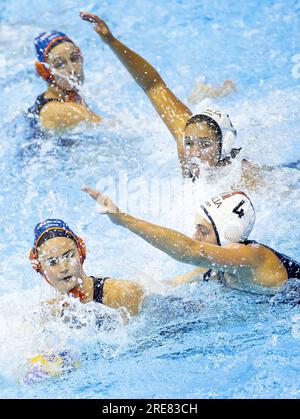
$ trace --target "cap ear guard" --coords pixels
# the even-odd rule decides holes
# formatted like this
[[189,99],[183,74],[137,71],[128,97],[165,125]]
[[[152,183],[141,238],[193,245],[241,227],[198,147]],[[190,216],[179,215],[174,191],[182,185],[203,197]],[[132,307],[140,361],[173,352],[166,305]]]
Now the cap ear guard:
[[47,69],[43,63],[39,61],[37,61],[35,65],[36,69],[37,72],[39,76],[43,78],[45,81],[49,82],[52,78],[51,72]]
[[31,263],[33,269],[38,273],[42,274],[42,271],[40,263],[37,259],[35,255],[34,249],[32,248],[31,247],[29,254],[29,259]]
[[240,241],[243,237],[244,236],[244,232],[241,227],[241,226],[237,224],[232,223],[230,224],[225,226],[221,231],[221,236],[223,239],[223,241],[226,241],[230,243],[236,243]]

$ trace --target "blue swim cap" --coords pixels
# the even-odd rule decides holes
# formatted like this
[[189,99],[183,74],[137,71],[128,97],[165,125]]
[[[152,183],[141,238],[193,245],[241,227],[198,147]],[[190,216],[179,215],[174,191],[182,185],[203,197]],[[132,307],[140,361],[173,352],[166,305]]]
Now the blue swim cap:
[[64,221],[60,219],[48,219],[44,221],[37,224],[34,229],[34,249],[38,245],[43,235],[47,233],[49,231],[57,232],[59,234],[55,234],[57,235],[75,239],[77,242],[78,238],[77,236]]
[[50,32],[44,32],[35,38],[35,47],[37,54],[38,61],[43,62],[43,64],[46,60],[46,56],[50,49],[62,42],[69,42],[73,43],[73,42],[68,36],[61,32],[57,31],[54,31]]

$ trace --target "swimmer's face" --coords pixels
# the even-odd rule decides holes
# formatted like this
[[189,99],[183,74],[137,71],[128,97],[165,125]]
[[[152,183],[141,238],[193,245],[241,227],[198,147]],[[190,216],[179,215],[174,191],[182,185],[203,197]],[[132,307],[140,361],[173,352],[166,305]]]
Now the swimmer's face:
[[217,240],[214,229],[212,225],[206,218],[202,217],[199,215],[197,215],[195,233],[194,231],[193,239],[196,240],[210,244],[217,245]]
[[69,42],[63,42],[51,49],[47,57],[47,63],[50,67],[49,69],[52,75],[55,85],[64,91],[68,91],[73,90],[78,87],[82,84],[84,79],[83,66],[83,59],[79,49],[73,44]]
[[62,293],[67,293],[75,287],[80,285],[83,272],[80,259],[80,255],[75,242],[72,239],[64,237],[56,237],[45,241],[38,249],[39,260],[46,277],[50,284]]
[[197,170],[197,160],[206,163],[210,166],[215,166],[219,163],[220,155],[219,140],[215,128],[206,122],[196,122],[188,125],[185,130],[184,143],[185,153],[187,160],[191,165],[191,169]]

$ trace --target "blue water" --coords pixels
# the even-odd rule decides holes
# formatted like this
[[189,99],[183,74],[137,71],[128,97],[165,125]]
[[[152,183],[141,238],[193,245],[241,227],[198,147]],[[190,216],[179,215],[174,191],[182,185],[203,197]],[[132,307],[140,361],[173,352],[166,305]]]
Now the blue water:
[[[186,101],[200,77],[205,76],[208,83],[219,85],[228,77],[238,85],[236,94],[217,100],[204,102],[228,110],[239,133],[239,143],[247,157],[260,163],[279,165],[299,160],[299,121],[300,89],[297,68],[299,49],[300,1],[267,1],[230,2],[224,0],[116,1],[88,2],[71,0],[46,2],[13,0],[9,2],[1,1],[0,82],[1,145],[0,152],[0,247],[2,256],[0,260],[0,397],[41,398],[209,397],[300,397],[299,308],[270,302],[265,298],[225,289],[217,284],[195,283],[171,290],[160,281],[190,270],[189,266],[176,263],[131,234],[109,223],[107,219],[97,213],[91,200],[79,190],[82,183],[95,185],[113,195],[115,182],[128,184],[131,200],[128,205],[131,213],[191,234],[194,210],[188,197],[182,202],[176,193],[182,185],[174,141],[144,96],[107,47],[103,45],[89,25],[78,18],[79,11],[86,8],[104,18],[116,36],[140,53],[158,68],[167,83],[182,100]],[[32,229],[39,220],[52,216],[65,219],[87,241],[88,257],[85,267],[88,274],[134,279],[145,285],[149,295],[139,316],[123,327],[117,313],[113,316],[111,328],[95,326],[95,313],[105,309],[74,305],[83,326],[77,329],[61,321],[41,323],[41,302],[53,297],[52,290],[32,271],[27,256],[32,240]],[[23,113],[44,89],[43,82],[35,77],[33,39],[39,32],[56,28],[69,34],[83,51],[86,81],[82,93],[89,105],[113,124],[91,131],[80,129],[67,135],[75,144],[64,145],[54,137],[41,141],[39,152],[23,155],[30,141]],[[267,187],[251,194],[257,211],[257,223],[251,236],[299,260],[300,181],[299,170],[284,168],[269,176]],[[28,366],[27,358],[46,351],[69,350],[81,363],[81,367],[67,375],[30,385],[21,382]],[[174,201],[168,207],[154,204],[155,194],[150,179],[163,178],[167,189],[170,179],[174,185]],[[224,190],[227,178],[215,185],[201,184],[199,195]],[[197,103],[192,108],[195,112],[204,104]],[[236,173],[233,169],[230,180],[234,181]]]

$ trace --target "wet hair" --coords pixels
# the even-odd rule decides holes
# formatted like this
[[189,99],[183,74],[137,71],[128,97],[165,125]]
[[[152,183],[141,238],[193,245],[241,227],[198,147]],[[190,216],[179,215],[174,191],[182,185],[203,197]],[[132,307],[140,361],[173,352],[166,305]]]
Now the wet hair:
[[42,236],[36,245],[39,249],[41,245],[47,241],[53,238],[60,237],[64,237],[72,239],[75,243],[77,243],[76,242],[73,236],[67,232],[62,230],[51,230],[42,235]]
[[192,116],[186,123],[185,129],[190,125],[194,123],[204,123],[210,128],[211,128],[216,135],[218,141],[219,149],[219,161],[218,166],[226,166],[230,164],[231,164],[231,159],[233,159],[238,155],[241,150],[241,148],[232,148],[228,156],[221,158],[222,154],[223,142],[223,136],[222,131],[220,127],[214,119],[206,115],[200,114]]

